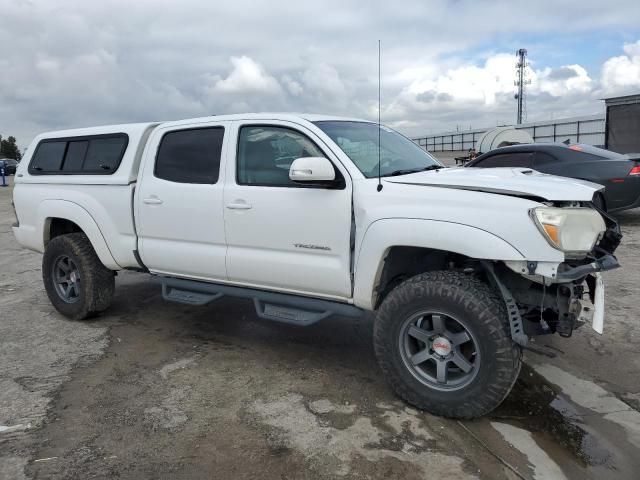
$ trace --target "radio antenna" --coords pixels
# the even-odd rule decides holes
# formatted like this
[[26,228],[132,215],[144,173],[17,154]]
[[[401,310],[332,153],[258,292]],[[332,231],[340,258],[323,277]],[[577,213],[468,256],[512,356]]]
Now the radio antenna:
[[381,42],[382,41],[378,40],[378,149],[378,180],[377,191],[379,192],[382,190],[383,186],[381,182],[381,148],[380,150],[381,142]]

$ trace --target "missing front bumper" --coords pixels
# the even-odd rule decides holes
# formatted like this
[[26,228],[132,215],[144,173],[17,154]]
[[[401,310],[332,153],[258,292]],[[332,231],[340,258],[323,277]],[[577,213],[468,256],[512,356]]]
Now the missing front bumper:
[[590,275],[619,268],[620,265],[616,257],[611,254],[607,254],[588,264],[571,267],[562,271],[558,271],[556,277],[558,281],[575,281]]

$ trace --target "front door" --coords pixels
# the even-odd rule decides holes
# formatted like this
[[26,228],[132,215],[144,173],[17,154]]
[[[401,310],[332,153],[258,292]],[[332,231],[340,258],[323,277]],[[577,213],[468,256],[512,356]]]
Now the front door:
[[[235,161],[228,162],[224,201],[224,211],[227,239],[227,273],[230,281],[256,287],[337,298],[349,298],[351,294],[350,266],[351,184],[349,175],[329,150],[313,132],[296,124],[275,121],[262,124],[237,122],[234,132]],[[289,167],[295,158],[321,156],[331,159],[341,184],[330,187],[296,184],[289,179]]]
[[154,132],[147,148],[135,201],[136,211],[136,223],[141,258],[147,267],[153,272],[210,280],[226,280],[225,256],[226,252],[223,212],[224,171],[220,171],[223,163],[227,131],[225,124],[208,123],[165,127]]

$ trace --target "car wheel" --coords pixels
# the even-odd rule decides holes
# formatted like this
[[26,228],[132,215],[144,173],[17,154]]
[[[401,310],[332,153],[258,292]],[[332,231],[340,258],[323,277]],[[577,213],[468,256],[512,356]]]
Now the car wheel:
[[114,272],[105,267],[100,261],[85,233],[73,233],[55,237],[48,243],[43,257],[42,270],[43,280],[48,297],[55,308],[64,315],[74,320],[81,320],[92,317],[109,307],[112,301],[115,287],[115,279]]
[[518,376],[521,364],[521,349],[512,340],[504,303],[487,284],[472,276],[450,271],[438,271],[421,274],[405,281],[392,290],[381,305],[374,326],[374,348],[381,368],[397,394],[410,404],[434,414],[454,418],[473,418],[489,413],[501,403],[510,391]]

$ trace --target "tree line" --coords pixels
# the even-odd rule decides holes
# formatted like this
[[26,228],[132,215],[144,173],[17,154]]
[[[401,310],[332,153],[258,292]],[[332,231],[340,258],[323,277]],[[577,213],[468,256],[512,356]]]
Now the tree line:
[[17,160],[21,160],[22,155],[17,145],[15,137],[9,136],[4,140],[0,134],[0,158],[8,158]]

